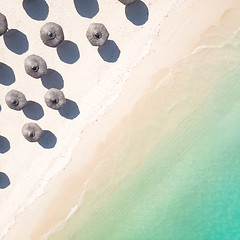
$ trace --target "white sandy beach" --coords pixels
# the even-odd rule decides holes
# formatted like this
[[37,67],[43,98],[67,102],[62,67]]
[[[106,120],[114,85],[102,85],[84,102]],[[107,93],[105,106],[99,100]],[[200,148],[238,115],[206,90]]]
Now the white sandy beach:
[[[37,21],[28,16],[22,5],[22,1],[14,0],[8,3],[0,0],[2,13],[6,15],[10,29],[17,29],[26,35],[27,39],[23,41],[25,48],[17,47],[9,40],[0,37],[0,62],[12,67],[15,77],[15,82],[8,86],[0,83],[0,101],[1,109],[0,114],[1,124],[0,135],[6,137],[10,143],[10,150],[0,155],[0,172],[4,172],[9,178],[11,183],[6,189],[0,189],[0,239],[11,240],[41,239],[49,230],[66,217],[79,195],[96,164],[88,161],[94,155],[98,144],[106,139],[107,135],[131,109],[136,102],[151,84],[151,77],[158,73],[160,69],[164,69],[162,78],[171,69],[172,65],[199,46],[204,35],[213,26],[218,25],[224,15],[229,10],[240,6],[237,0],[229,0],[219,4],[218,0],[205,1],[191,0],[146,0],[137,14],[143,14],[141,18],[137,17],[132,22],[128,20],[125,14],[125,6],[117,1],[99,0],[99,11],[93,19],[80,16],[75,7],[73,1],[55,0],[48,0],[49,10],[47,19],[43,21]],[[57,77],[59,85],[64,85],[62,90],[67,98],[73,101],[68,114],[52,110],[46,107],[43,96],[47,90],[46,85],[41,80],[32,78],[25,74],[23,65],[24,59],[31,54],[41,55],[46,60],[49,69],[57,71],[62,77]],[[14,111],[8,108],[4,99],[7,92],[13,88],[21,91],[26,95],[27,99],[39,103],[42,107],[45,114],[38,120],[29,119],[29,114]],[[60,59],[56,49],[49,48],[42,43],[38,32],[44,23],[50,21],[57,22],[62,26],[65,34],[65,39],[76,43],[58,51],[64,61]],[[85,35],[88,25],[93,22],[101,22],[106,26],[110,34],[110,39],[109,45],[114,51],[109,52],[107,48],[100,50],[102,58],[97,48],[90,45]],[[44,130],[52,131],[51,140],[47,139],[41,144],[27,142],[21,134],[21,127],[28,122],[37,122]],[[79,178],[80,189],[78,193],[74,194],[69,187],[72,183],[71,177],[76,175],[83,174]],[[53,202],[56,196],[64,196],[58,205],[54,206]],[[61,203],[62,210],[56,215],[56,209]],[[79,60],[77,54],[70,52],[79,48]],[[28,50],[23,52],[26,47],[28,41],[29,46]],[[145,14],[148,8],[149,15],[147,19]],[[38,113],[31,118],[37,118]]]

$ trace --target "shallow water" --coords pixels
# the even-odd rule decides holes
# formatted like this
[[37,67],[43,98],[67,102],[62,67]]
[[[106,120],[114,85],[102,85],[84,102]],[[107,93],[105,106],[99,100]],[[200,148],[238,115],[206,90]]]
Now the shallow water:
[[52,235],[48,239],[55,240],[76,240],[80,239],[89,240],[157,240],[207,240],[212,240],[240,239],[240,134],[240,33],[228,39],[220,46],[204,48],[183,60],[175,66],[167,77],[158,81],[152,88],[139,102],[130,114],[117,129],[109,147],[98,158],[103,160],[87,185],[84,196],[80,199],[77,212]]

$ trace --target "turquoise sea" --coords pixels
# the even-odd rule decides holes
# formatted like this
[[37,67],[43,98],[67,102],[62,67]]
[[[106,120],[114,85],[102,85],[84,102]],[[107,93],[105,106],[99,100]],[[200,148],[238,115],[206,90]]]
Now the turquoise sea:
[[206,46],[176,65],[169,76],[156,85],[136,106],[123,124],[121,134],[117,134],[113,143],[102,157],[103,163],[88,185],[84,198],[80,201],[78,211],[53,234],[48,238],[52,240],[240,240],[240,234],[240,34],[237,33],[224,41],[221,46]]

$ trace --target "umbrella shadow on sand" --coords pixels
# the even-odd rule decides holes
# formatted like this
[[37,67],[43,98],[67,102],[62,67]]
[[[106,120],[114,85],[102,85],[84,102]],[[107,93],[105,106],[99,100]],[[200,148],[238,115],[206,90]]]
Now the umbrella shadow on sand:
[[48,16],[49,11],[49,7],[45,0],[24,0],[22,4],[24,9],[26,12],[32,19],[41,21],[45,20]]
[[10,184],[10,179],[9,178],[5,173],[1,172],[0,173],[0,189],[4,189],[8,187]]
[[42,118],[44,116],[44,112],[42,107],[39,103],[32,101],[28,101],[26,106],[23,108],[23,112],[25,116],[33,120],[38,120]]
[[14,83],[15,81],[15,75],[12,68],[5,64],[0,62],[0,84],[2,84],[6,86],[8,86]]
[[112,63],[117,61],[119,57],[121,52],[114,40],[107,40],[103,46],[98,47],[98,52],[102,59],[107,62]]
[[86,18],[92,18],[99,12],[99,8],[98,1],[96,0],[74,0],[75,7],[79,15]]
[[43,148],[48,149],[54,148],[57,142],[57,138],[51,131],[47,130],[43,130],[42,136],[41,137],[39,141],[38,142]]
[[29,45],[28,40],[26,35],[20,31],[16,29],[10,29],[9,31],[4,34],[4,36],[3,36],[6,47],[11,51],[19,55],[21,55],[29,50]]
[[77,103],[69,99],[66,99],[66,104],[58,110],[61,116],[65,117],[66,118],[71,120],[77,117],[80,113],[79,107],[78,107]]
[[51,69],[47,69],[47,74],[45,75],[41,78],[42,84],[45,88],[49,89],[51,88],[55,88],[61,90],[64,86],[64,82],[63,78],[61,74],[55,70]]
[[132,22],[134,25],[138,26],[143,25],[148,21],[149,13],[148,8],[146,4],[140,0],[136,0],[133,4],[127,5],[125,9],[125,13],[128,20]]
[[2,154],[8,152],[10,149],[10,144],[9,140],[5,137],[4,136],[0,136],[0,153]]
[[57,47],[57,52],[60,59],[62,61],[66,63],[71,64],[75,63],[80,58],[80,54],[78,46],[74,42],[67,40],[66,40]]

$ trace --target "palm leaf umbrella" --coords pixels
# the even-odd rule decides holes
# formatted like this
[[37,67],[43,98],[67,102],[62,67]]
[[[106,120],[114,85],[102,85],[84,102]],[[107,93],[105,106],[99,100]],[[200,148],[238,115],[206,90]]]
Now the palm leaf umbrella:
[[54,48],[61,44],[64,40],[64,35],[63,30],[61,26],[55,23],[51,22],[47,23],[41,28],[40,33],[41,38],[44,44],[50,47],[54,47]]
[[35,142],[39,141],[42,135],[43,131],[39,126],[38,124],[34,123],[27,123],[23,126],[22,131],[22,133],[25,138],[26,139],[30,142]]
[[63,92],[57,89],[53,88],[52,88],[45,94],[44,98],[45,98],[46,105],[50,108],[57,110],[59,110],[62,106],[66,104],[66,100],[64,95]]
[[27,74],[34,78],[40,78],[47,74],[47,65],[44,59],[41,57],[33,54],[33,55],[28,56],[25,60],[24,63],[25,70]]
[[109,34],[106,28],[103,24],[99,23],[91,23],[87,31],[86,35],[90,43],[94,46],[100,46],[104,45],[104,43],[108,40]]
[[125,5],[129,5],[135,2],[137,0],[118,0]]
[[9,108],[19,111],[23,109],[26,106],[27,102],[25,95],[21,92],[16,90],[10,90],[5,97],[6,104],[7,104]]
[[6,16],[1,13],[0,14],[0,36],[2,36],[8,29],[8,25],[7,21]]

